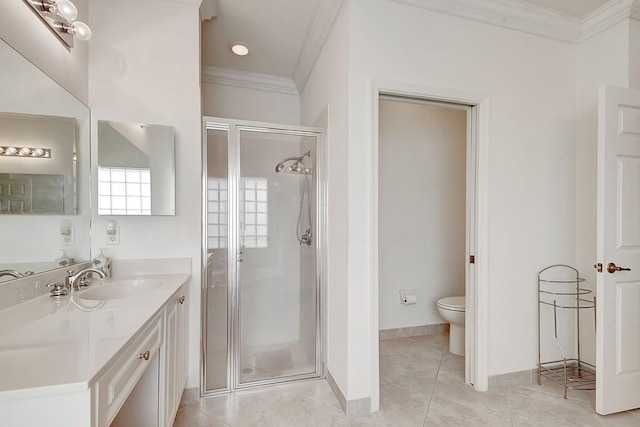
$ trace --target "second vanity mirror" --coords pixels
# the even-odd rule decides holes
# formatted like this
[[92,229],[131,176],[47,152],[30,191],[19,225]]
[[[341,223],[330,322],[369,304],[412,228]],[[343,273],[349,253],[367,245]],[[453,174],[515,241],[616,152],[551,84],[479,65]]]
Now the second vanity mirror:
[[99,120],[98,125],[98,164],[97,191],[98,215],[175,215],[175,176],[174,153],[174,130],[168,126]]

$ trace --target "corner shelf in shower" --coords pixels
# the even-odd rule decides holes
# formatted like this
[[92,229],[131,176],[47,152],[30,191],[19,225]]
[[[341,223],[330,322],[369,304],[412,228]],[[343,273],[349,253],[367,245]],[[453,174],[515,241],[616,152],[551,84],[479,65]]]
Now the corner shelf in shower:
[[[538,366],[537,370],[538,384],[545,378],[562,386],[564,390],[564,396],[566,400],[568,389],[581,390],[594,390],[596,385],[595,366],[582,360],[580,350],[580,311],[590,309],[596,310],[596,297],[591,300],[585,298],[592,290],[579,287],[586,280],[579,275],[578,270],[568,265],[556,264],[545,268],[538,273]],[[543,361],[541,355],[541,309],[544,305],[553,307],[553,325],[555,342],[561,355],[561,359],[549,361]],[[558,314],[560,310],[575,310],[575,343],[576,357],[568,357],[558,337]]]

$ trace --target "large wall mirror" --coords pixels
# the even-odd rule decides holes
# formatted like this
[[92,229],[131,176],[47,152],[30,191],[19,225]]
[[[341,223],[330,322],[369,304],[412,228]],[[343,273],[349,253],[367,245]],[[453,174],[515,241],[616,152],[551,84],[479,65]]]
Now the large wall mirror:
[[[2,237],[0,247],[0,271],[40,272],[60,267],[59,262],[63,250],[67,257],[79,262],[90,259],[90,185],[89,158],[90,118],[89,109],[21,55],[5,42],[0,39],[0,147],[11,155],[0,155],[0,233]],[[0,283],[14,278],[10,275],[0,274]]]
[[175,197],[174,130],[168,126],[99,120],[98,125],[98,172],[97,187],[98,215],[175,215]]

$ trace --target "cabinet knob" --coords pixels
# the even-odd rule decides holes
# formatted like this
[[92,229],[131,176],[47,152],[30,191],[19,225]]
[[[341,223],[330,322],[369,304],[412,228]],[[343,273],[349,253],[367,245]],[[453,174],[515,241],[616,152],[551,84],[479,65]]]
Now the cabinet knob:
[[145,359],[143,360],[148,361],[150,357],[150,351],[148,350],[139,355],[139,359]]
[[185,300],[185,296],[181,296],[181,297],[177,299],[177,303],[182,304],[184,304]]

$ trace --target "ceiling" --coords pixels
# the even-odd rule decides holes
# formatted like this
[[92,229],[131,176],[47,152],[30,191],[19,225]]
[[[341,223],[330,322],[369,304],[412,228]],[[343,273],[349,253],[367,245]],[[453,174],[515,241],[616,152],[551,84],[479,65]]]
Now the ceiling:
[[[203,0],[202,45],[202,63],[204,68],[214,69],[221,68],[293,79],[299,90],[303,86],[343,0]],[[532,10],[576,22],[582,21],[603,6],[617,0],[482,0],[499,11],[504,7]],[[465,5],[477,5],[470,0],[395,0],[412,4],[421,3],[445,4],[440,10],[453,3]],[[250,47],[250,54],[244,57],[237,57],[230,52],[229,44],[234,41],[243,41]],[[212,15],[212,19],[204,19]]]

